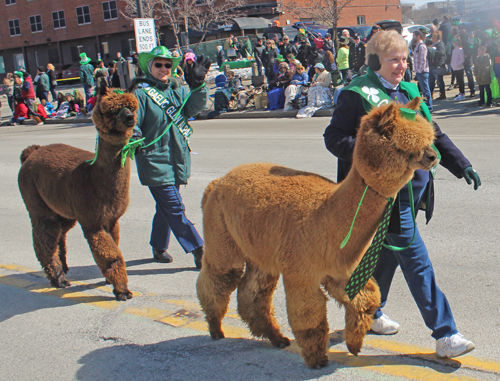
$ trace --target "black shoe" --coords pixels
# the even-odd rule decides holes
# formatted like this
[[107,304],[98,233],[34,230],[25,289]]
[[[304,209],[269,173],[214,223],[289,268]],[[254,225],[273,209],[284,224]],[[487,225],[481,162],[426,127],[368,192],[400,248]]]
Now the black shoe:
[[202,259],[204,251],[204,250],[203,246],[202,246],[192,251],[192,253],[194,257],[195,265],[197,269],[201,269],[202,267]]
[[173,258],[170,256],[166,250],[160,250],[153,248],[153,252],[154,260],[158,262],[165,263],[169,263],[173,262]]
[[470,96],[471,98],[475,97],[475,92],[473,91],[470,92]]
[[480,107],[481,107],[485,105],[486,104],[480,101],[476,104]]

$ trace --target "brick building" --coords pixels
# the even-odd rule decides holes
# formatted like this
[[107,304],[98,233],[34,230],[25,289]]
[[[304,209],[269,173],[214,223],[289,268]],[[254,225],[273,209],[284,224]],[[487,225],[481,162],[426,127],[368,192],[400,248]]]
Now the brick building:
[[[116,53],[120,52],[126,57],[136,47],[132,22],[122,15],[126,5],[124,1],[114,0],[50,0],[0,0],[0,80],[4,77],[6,72],[12,72],[22,67],[31,73],[36,73],[36,67],[51,62],[58,68],[70,65],[78,66],[80,52],[85,52],[94,62],[100,57],[107,63],[116,58]],[[369,25],[384,19],[395,19],[401,21],[400,0],[355,0],[343,9],[339,26],[364,24]],[[282,26],[298,21],[283,13],[281,1],[247,0],[245,10],[249,16],[256,16],[271,20],[279,19]],[[168,47],[174,47],[175,41],[172,30],[166,25],[160,27],[162,38],[160,43]],[[223,29],[209,39],[228,37]],[[298,0],[299,3],[306,0]]]

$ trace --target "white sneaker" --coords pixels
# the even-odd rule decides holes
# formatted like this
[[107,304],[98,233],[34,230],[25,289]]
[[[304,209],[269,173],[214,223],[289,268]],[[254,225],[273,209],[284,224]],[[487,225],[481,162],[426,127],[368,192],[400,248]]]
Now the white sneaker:
[[459,356],[467,353],[475,349],[475,345],[470,341],[465,339],[463,335],[458,333],[449,337],[445,337],[437,340],[436,345],[436,353],[437,357],[442,358],[450,358]]
[[399,330],[400,325],[396,322],[390,319],[387,315],[383,314],[380,318],[374,319],[371,326],[372,331],[378,334],[385,335],[389,335],[396,334]]
[[456,101],[460,101],[465,99],[465,96],[462,94],[458,94],[455,98]]

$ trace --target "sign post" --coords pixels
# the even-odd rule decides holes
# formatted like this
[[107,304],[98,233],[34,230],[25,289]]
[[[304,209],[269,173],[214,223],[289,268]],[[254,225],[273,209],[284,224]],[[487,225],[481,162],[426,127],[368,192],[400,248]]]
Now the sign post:
[[155,24],[154,19],[150,18],[135,18],[134,21],[134,25],[136,45],[136,49],[137,53],[150,52],[153,48],[157,46]]

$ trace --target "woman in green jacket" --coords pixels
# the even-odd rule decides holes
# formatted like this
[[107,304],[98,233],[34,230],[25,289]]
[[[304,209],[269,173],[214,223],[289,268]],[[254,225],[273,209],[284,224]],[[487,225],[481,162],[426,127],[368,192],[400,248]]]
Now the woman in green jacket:
[[205,76],[211,63],[209,58],[199,57],[197,61],[185,69],[185,79],[190,88],[183,86],[171,75],[183,57],[174,57],[166,47],[158,46],[148,53],[140,53],[139,58],[139,65],[146,77],[134,93],[139,102],[135,138],[144,137],[143,146],[138,149],[136,160],[139,177],[142,185],[148,186],[156,202],[156,213],[154,217],[150,243],[152,247],[154,260],[168,264],[174,260],[167,252],[171,230],[185,251],[194,255],[196,268],[201,268],[201,260],[203,253],[203,241],[193,225],[186,217],[185,210],[179,191],[179,185],[187,184],[190,174],[190,158],[189,139],[193,131],[186,121],[206,108],[208,93],[205,83]]
[[349,67],[349,49],[348,42],[349,42],[347,38],[343,36],[339,37],[339,43],[340,47],[338,51],[337,57],[336,59],[337,65],[342,77],[342,80],[345,82],[347,78],[347,75]]

